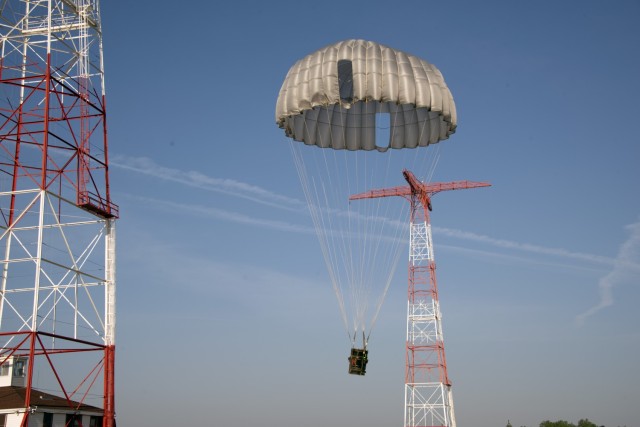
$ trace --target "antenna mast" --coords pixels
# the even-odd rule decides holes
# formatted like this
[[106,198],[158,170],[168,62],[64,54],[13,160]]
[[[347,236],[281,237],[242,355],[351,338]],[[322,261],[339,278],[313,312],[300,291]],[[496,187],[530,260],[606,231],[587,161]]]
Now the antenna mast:
[[460,181],[441,183],[422,183],[409,170],[404,170],[403,175],[409,185],[371,191],[350,196],[350,200],[355,200],[399,196],[408,200],[411,206],[410,217],[410,234],[407,323],[406,343],[405,398],[404,427],[444,426],[456,427],[452,394],[446,361],[437,286],[430,219],[431,197],[437,193],[445,191],[487,187],[489,183],[482,182]]

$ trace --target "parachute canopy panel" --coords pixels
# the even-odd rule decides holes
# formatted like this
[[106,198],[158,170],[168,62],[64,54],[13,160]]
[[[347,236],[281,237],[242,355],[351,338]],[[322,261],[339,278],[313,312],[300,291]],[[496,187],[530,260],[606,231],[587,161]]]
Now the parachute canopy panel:
[[[325,47],[296,62],[288,72],[279,94],[276,107],[276,123],[294,140],[323,148],[385,151],[389,148],[401,149],[429,145],[448,138],[456,129],[456,113],[454,101],[441,73],[434,65],[414,56],[370,41],[360,40],[347,40]],[[380,115],[387,115],[388,141],[381,141],[376,136],[376,122],[380,120]]]

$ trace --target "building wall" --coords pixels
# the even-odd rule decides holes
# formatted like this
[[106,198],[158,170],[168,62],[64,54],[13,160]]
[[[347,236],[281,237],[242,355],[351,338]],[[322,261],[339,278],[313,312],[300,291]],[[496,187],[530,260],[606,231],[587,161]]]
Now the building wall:
[[[6,427],[20,427],[25,412],[16,413],[15,411],[11,413],[6,413]],[[43,427],[44,412],[37,411],[30,415],[29,420],[28,427]],[[50,427],[65,427],[67,413],[56,413],[52,411],[53,415],[53,425]],[[82,427],[91,427],[90,423],[91,415],[82,415]]]
[[13,412],[15,413],[9,413],[7,414],[6,423],[6,427],[20,427],[21,422],[24,415],[23,413],[18,413],[20,414]]
[[9,358],[2,360],[2,364],[0,367],[0,386],[19,386],[24,387],[25,379],[27,358],[19,358],[9,357]]

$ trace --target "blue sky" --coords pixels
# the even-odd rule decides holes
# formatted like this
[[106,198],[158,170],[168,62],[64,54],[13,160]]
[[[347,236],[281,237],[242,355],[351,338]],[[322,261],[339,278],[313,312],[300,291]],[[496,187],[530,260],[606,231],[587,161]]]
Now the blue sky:
[[406,269],[402,264],[378,319],[366,377],[346,375],[348,343],[310,218],[302,208],[304,199],[285,135],[274,123],[275,102],[284,76],[296,60],[329,44],[352,37],[371,40],[414,54],[438,66],[452,92],[458,109],[458,131],[439,146],[440,159],[433,180],[490,180],[492,188],[436,195],[432,218],[446,349],[458,423],[462,426],[535,426],[545,419],[588,419],[605,426],[635,425],[639,419],[640,347],[640,201],[634,188],[639,181],[640,58],[640,3],[631,1],[517,2],[513,1],[289,2],[198,2],[188,5],[142,0],[102,3],[112,187],[121,212],[118,229],[117,417],[122,425],[200,424],[222,426],[385,426],[402,424],[406,293]]

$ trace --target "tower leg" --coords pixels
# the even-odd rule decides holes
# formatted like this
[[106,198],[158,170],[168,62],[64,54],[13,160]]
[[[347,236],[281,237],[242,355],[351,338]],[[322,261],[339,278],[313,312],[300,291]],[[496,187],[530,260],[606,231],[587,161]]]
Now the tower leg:
[[114,373],[115,351],[115,346],[107,346],[104,351],[105,355],[104,396],[104,414],[103,427],[115,427],[115,390]]

